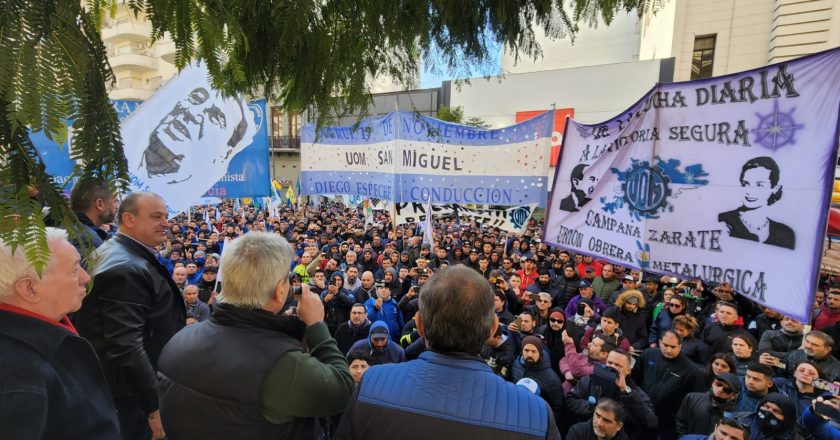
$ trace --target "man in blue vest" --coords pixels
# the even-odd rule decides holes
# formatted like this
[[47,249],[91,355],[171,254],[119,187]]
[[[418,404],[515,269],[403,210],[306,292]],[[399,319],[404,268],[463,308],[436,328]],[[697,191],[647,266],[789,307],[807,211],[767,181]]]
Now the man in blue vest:
[[494,298],[492,288],[482,276],[466,266],[457,265],[435,274],[424,286],[419,296],[419,311],[416,318],[417,331],[424,337],[429,348],[416,360],[404,363],[373,366],[366,372],[341,421],[336,438],[345,439],[390,438],[404,440],[436,438],[551,439],[560,439],[552,412],[541,398],[500,378],[479,356],[484,343],[495,331],[499,324],[494,311]]

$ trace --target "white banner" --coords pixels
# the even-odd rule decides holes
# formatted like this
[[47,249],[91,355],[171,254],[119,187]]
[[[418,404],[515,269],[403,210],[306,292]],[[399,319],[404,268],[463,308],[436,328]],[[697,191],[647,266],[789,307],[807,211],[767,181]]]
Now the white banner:
[[225,98],[210,86],[206,68],[192,65],[186,68],[176,77],[169,81],[122,123],[121,132],[133,190],[154,192],[162,196],[166,202],[171,215],[187,211],[193,202],[202,197],[209,188],[224,176],[232,159],[251,143],[256,131],[256,124],[247,103],[239,97]]
[[[457,217],[465,221],[475,221],[480,224],[495,227],[510,232],[521,233],[537,206],[535,203],[504,209],[473,209],[454,204],[432,205],[432,219]],[[396,203],[395,208],[397,225],[411,223],[426,222],[427,207],[421,203]]]
[[394,112],[381,117],[365,119],[358,126],[325,127],[316,134],[314,125],[309,124],[302,130],[301,171],[301,191],[305,194],[347,194],[399,202],[424,202],[431,199],[433,203],[483,204],[511,206],[533,203],[546,206],[550,140],[554,113],[550,111],[516,125],[498,129],[485,129],[455,124],[412,113]]
[[729,283],[744,296],[806,322],[810,316],[836,156],[840,99],[840,51],[834,50],[776,65],[706,80],[658,85],[626,112],[602,124],[586,125],[569,120],[546,219],[544,238],[548,243],[614,261],[623,265],[682,277]]

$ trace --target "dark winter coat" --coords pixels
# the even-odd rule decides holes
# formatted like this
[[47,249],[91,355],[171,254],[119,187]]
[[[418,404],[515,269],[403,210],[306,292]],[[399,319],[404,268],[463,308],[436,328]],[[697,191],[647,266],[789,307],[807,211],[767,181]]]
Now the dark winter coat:
[[118,439],[120,435],[116,411],[95,352],[88,342],[65,327],[44,320],[7,310],[0,310],[0,432],[3,439],[64,439],[68,438],[101,439]]
[[531,366],[525,363],[521,355],[513,362],[511,380],[515,383],[524,378],[529,378],[534,380],[538,384],[540,392],[540,396],[548,403],[554,414],[555,420],[559,420],[563,413],[564,405],[564,394],[561,379],[550,367],[548,358],[541,352],[540,358],[535,365]]
[[97,261],[93,273],[93,286],[89,295],[85,297],[82,308],[74,315],[73,321],[80,334],[92,344],[102,364],[104,372],[114,398],[135,398],[149,414],[158,409],[157,379],[155,373],[158,356],[171,337],[185,326],[186,318],[185,304],[179,289],[165,268],[149,250],[131,238],[119,233],[96,250]]

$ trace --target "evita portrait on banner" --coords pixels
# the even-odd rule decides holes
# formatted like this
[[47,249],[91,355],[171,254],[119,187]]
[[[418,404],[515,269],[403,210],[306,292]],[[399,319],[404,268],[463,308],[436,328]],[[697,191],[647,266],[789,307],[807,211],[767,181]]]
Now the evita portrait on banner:
[[840,49],[750,71],[697,81],[657,85],[628,110],[603,124],[587,125],[569,121],[551,195],[544,234],[546,242],[644,270],[719,283],[726,282],[751,299],[802,320],[807,320],[815,284],[836,157],[838,117],[840,105]]

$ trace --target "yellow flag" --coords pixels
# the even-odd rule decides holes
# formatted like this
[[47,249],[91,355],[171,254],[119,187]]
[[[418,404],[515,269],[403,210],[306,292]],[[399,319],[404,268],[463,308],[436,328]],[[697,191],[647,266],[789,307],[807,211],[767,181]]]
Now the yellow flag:
[[292,204],[296,203],[295,195],[293,189],[291,185],[287,188],[286,197]]

